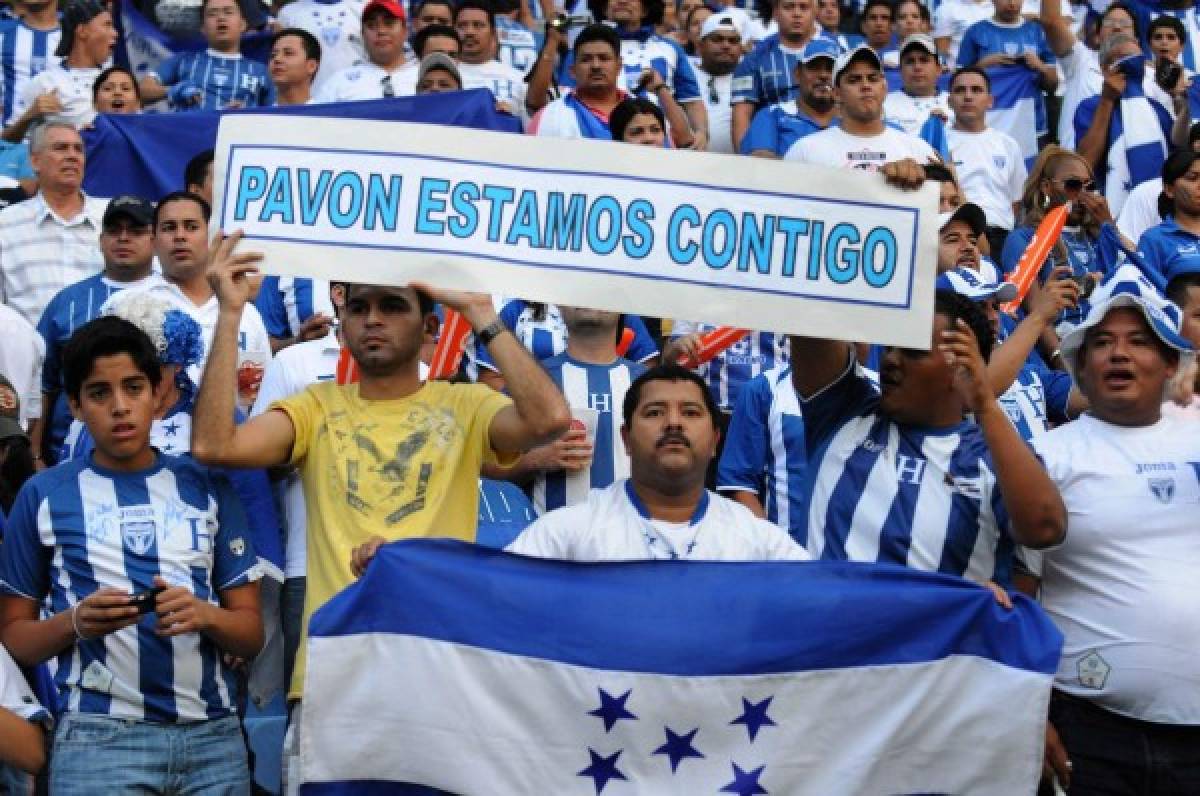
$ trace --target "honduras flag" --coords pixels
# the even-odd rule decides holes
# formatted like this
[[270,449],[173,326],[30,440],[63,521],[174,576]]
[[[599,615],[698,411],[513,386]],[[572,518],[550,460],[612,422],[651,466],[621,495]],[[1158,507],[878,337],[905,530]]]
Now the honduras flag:
[[987,115],[988,126],[1006,133],[1018,142],[1027,167],[1031,168],[1039,150],[1037,133],[1036,100],[1038,95],[1037,76],[1032,70],[1022,66],[989,67],[986,71],[990,79],[994,105]]
[[1145,96],[1143,85],[1145,61],[1138,57],[1124,59],[1122,64],[1127,74],[1126,87],[1110,125],[1107,170],[1104,183],[1105,194],[1113,214],[1119,214],[1129,193],[1142,182],[1159,177],[1168,152],[1168,131],[1164,131],[1164,122],[1153,101]]
[[417,540],[382,547],[364,578],[332,599],[312,617],[300,742],[305,794],[414,793],[427,786],[462,794],[764,794],[1032,793],[1037,787],[1051,681],[1060,656],[1061,636],[1036,604],[1020,596],[1011,612],[998,607],[990,592],[959,578],[881,565],[840,562],[801,563],[646,562],[578,564],[526,558],[446,540]]

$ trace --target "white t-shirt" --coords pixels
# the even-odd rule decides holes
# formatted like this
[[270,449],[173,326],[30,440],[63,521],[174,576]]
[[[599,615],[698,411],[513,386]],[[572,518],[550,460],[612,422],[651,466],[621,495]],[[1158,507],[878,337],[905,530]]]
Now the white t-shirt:
[[940,92],[930,97],[914,97],[901,90],[889,92],[885,99],[883,109],[885,120],[900,127],[904,132],[917,137],[933,110],[941,110],[948,126],[954,117],[948,103],[948,92]]
[[0,373],[8,378],[20,401],[20,423],[26,427],[29,420],[41,417],[41,375],[45,352],[45,342],[35,327],[16,311],[6,304],[0,303],[0,328],[3,332],[4,341],[0,348]]
[[947,67],[952,67],[956,62],[958,52],[966,30],[975,23],[992,17],[994,13],[994,6],[991,0],[948,0],[936,8],[933,23],[934,29],[933,34],[934,38],[950,38],[950,47],[947,62]]
[[93,86],[102,69],[98,68],[77,68],[67,69],[58,64],[39,73],[25,85],[22,100],[26,108],[30,107],[39,95],[52,90],[56,92],[62,106],[62,111],[47,117],[45,121],[66,122],[78,128],[82,128],[92,123],[96,115],[93,103]]
[[1062,103],[1058,134],[1061,146],[1072,151],[1075,146],[1074,116],[1079,105],[1086,99],[1101,92],[1103,85],[1103,74],[1100,68],[1097,53],[1081,42],[1077,40],[1069,53],[1059,58],[1058,62],[1063,75],[1062,94]]
[[458,67],[463,83],[463,89],[487,88],[491,91],[497,101],[509,104],[514,115],[523,119],[527,117],[525,102],[527,85],[522,74],[517,70],[497,60],[493,60],[478,64],[470,64],[459,61]]
[[708,151],[722,153],[733,153],[731,134],[732,107],[731,102],[732,73],[715,77],[706,72],[697,62],[693,66],[707,113],[709,138]]
[[1148,427],[1118,427],[1087,414],[1032,441],[1068,510],[1067,536],[1060,546],[1042,552],[1042,605],[1066,637],[1055,687],[1122,715],[1150,722],[1200,725],[1200,616],[1197,581],[1200,570],[1200,533],[1196,532],[1200,496],[1200,425],[1167,417]]
[[28,683],[5,647],[0,644],[0,706],[27,721],[40,722],[49,722],[49,715],[32,691]]
[[1117,228],[1122,235],[1136,244],[1146,230],[1161,223],[1163,219],[1159,214],[1158,202],[1163,186],[1161,177],[1157,177],[1139,184],[1129,193],[1117,219]]
[[911,158],[922,164],[936,158],[936,153],[924,140],[892,128],[887,128],[881,133],[869,136],[851,135],[836,125],[797,140],[784,155],[784,160],[839,168],[849,168],[876,172],[886,163]]
[[784,530],[755,516],[744,506],[707,491],[707,506],[699,520],[674,528],[668,523],[657,523],[643,516],[627,496],[627,480],[621,480],[605,488],[592,490],[586,502],[552,511],[542,516],[522,532],[506,549],[510,552],[536,557],[574,561],[613,561],[670,559],[744,561],[767,560],[809,560],[810,556]]
[[314,102],[323,103],[381,99],[385,97],[383,80],[387,77],[391,77],[392,96],[411,96],[416,94],[419,65],[416,61],[407,61],[397,69],[389,72],[370,62],[363,62],[340,71],[332,75],[314,96]]
[[361,38],[361,18],[364,5],[363,0],[341,0],[337,2],[317,2],[313,0],[295,0],[283,6],[277,15],[280,29],[299,28],[310,33],[318,39],[321,49],[320,65],[312,89],[315,95],[333,75],[367,59]]
[[988,129],[979,133],[964,132],[951,127],[946,130],[948,144],[960,187],[968,201],[977,204],[983,209],[989,225],[1011,230],[1014,225],[1013,203],[1020,199],[1027,175],[1024,159],[1018,143],[1010,136],[1000,130]]

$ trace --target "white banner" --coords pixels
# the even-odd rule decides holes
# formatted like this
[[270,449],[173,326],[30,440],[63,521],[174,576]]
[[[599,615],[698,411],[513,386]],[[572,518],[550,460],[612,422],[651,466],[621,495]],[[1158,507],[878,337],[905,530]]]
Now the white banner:
[[217,148],[215,217],[224,231],[244,230],[247,247],[266,252],[266,272],[397,285],[415,281],[549,302],[781,332],[927,348],[930,342],[936,247],[936,189],[905,193],[887,186],[877,174],[832,171],[762,159],[655,149],[607,142],[558,140],[422,124],[314,118],[288,126],[249,113],[222,118]]

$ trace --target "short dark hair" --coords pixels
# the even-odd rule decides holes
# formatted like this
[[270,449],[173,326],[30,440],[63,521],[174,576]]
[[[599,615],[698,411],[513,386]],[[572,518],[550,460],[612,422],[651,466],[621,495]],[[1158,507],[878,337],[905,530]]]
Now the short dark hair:
[[[418,305],[419,311],[422,317],[436,311],[436,304],[430,295],[419,289],[413,288],[418,298]],[[335,284],[341,284],[343,287],[343,300],[348,302],[353,288],[359,286],[370,286],[371,283],[363,283],[335,280],[330,283],[331,291]]]
[[1169,28],[1175,32],[1181,43],[1187,44],[1188,39],[1185,27],[1180,19],[1176,17],[1164,14],[1153,19],[1148,26],[1147,39],[1152,38],[1155,31],[1160,28]]
[[893,21],[898,14],[901,7],[907,3],[911,3],[917,7],[919,15],[926,23],[932,24],[932,16],[927,6],[920,0],[897,0],[893,6]]
[[211,215],[211,207],[203,198],[194,193],[187,191],[176,191],[168,194],[160,199],[155,207],[153,222],[153,228],[157,231],[160,215],[164,208],[170,203],[182,201],[190,201],[195,203],[201,208],[203,216],[206,222],[210,221]]
[[206,170],[214,161],[215,154],[213,149],[207,149],[198,153],[189,160],[184,171],[184,187],[203,184]]
[[93,83],[92,90],[93,102],[97,98],[100,87],[115,73],[121,73],[127,75],[130,79],[132,83],[135,95],[141,102],[142,96],[137,78],[130,70],[120,66],[112,66],[100,72]]
[[491,3],[486,0],[459,0],[453,12],[453,19],[457,23],[459,15],[465,10],[478,10],[486,13],[489,25],[492,30],[496,29],[495,18],[495,12]]
[[611,134],[614,141],[622,141],[627,127],[636,115],[643,114],[653,114],[666,131],[666,124],[663,112],[656,104],[645,98],[637,97],[631,97],[624,100],[614,107],[609,117]]
[[703,397],[703,401],[715,429],[720,429],[719,409],[713,396],[704,380],[694,372],[675,363],[664,363],[646,370],[632,382],[625,395],[622,409],[624,426],[628,427],[640,402],[642,391],[646,384],[655,381],[667,381],[672,382],[687,381],[697,386]]
[[83,384],[91,373],[96,360],[101,357],[128,353],[136,368],[157,388],[161,378],[161,365],[155,345],[144,332],[132,323],[116,316],[101,316],[80,327],[65,344],[62,353],[62,374],[64,389],[68,397],[78,402]]
[[1181,310],[1186,308],[1189,290],[1194,287],[1200,287],[1200,272],[1194,272],[1181,274],[1173,278],[1167,285],[1165,293],[1167,298],[1178,306]]
[[947,290],[936,290],[935,295],[934,312],[947,318],[953,324],[959,320],[965,321],[975,336],[984,361],[989,360],[994,344],[994,332],[982,308],[975,302],[963,295]]
[[297,37],[302,41],[307,60],[315,60],[319,64],[322,56],[321,45],[315,36],[307,30],[300,28],[292,27],[281,30],[272,37],[271,44],[271,49],[283,38],[290,36]]
[[894,8],[891,0],[866,0],[860,15],[860,28],[862,20],[864,21],[870,9],[874,7],[884,7],[889,11],[889,15],[894,19]]
[[573,45],[573,53],[577,57],[582,47],[588,43],[601,42],[608,44],[616,56],[620,59],[621,47],[621,41],[615,30],[607,25],[601,24],[593,24],[585,27],[581,30]]
[[412,39],[413,50],[419,59],[426,55],[425,47],[429,39],[435,37],[453,38],[461,46],[461,38],[456,29],[450,25],[434,24],[422,28]]
[[[1172,185],[1189,171],[1195,162],[1200,159],[1200,154],[1189,148],[1176,150],[1169,155],[1163,165],[1161,175],[1164,188]],[[1164,219],[1174,214],[1175,208],[1174,200],[1168,197],[1165,190],[1158,197],[1158,209],[1160,216]]]
[[[243,19],[247,20],[246,12],[242,4],[242,0],[236,0],[235,5]],[[210,1],[211,0],[201,0],[200,10],[202,18]]]
[[972,74],[981,77],[989,94],[992,90],[991,81],[986,71],[976,66],[966,66],[957,69],[953,74],[949,83],[951,90],[959,77],[965,74]]
[[415,19],[425,7],[431,5],[439,5],[450,9],[451,13],[451,17],[453,20],[455,7],[453,0],[424,0],[413,8],[412,15]]

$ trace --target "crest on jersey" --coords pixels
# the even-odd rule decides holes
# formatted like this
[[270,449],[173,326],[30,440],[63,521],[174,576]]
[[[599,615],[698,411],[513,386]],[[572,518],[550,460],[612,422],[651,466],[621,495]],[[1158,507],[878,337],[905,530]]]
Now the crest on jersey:
[[1148,484],[1151,491],[1160,502],[1167,504],[1172,502],[1175,492],[1175,482],[1174,478],[1168,477],[1163,478],[1152,478],[1148,479]]
[[122,507],[119,513],[121,533],[124,546],[134,554],[143,555],[149,551],[154,542],[156,535],[156,520],[153,507],[147,505]]
[[1003,155],[993,155],[993,162],[997,169],[1004,169],[1007,161],[1007,157]]
[[244,540],[240,537],[232,539],[229,543],[229,548],[232,554],[236,556],[241,556],[245,553],[246,547]]
[[333,26],[321,26],[321,33],[322,39],[326,47],[332,48],[337,44],[341,34],[341,28],[338,24]]

